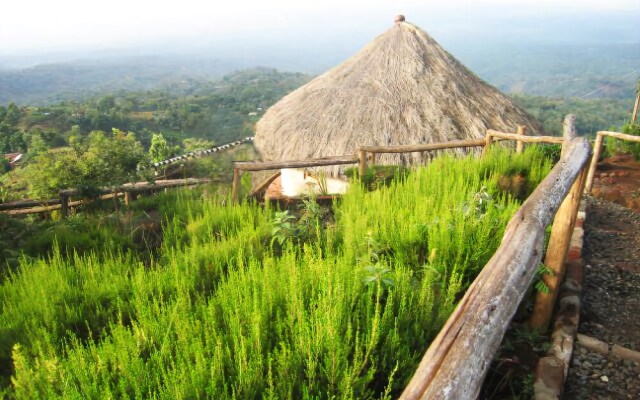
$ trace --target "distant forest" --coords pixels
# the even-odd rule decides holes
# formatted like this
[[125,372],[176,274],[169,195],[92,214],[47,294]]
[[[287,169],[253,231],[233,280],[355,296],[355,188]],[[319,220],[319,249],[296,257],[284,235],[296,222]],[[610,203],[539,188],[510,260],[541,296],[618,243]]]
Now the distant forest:
[[[273,69],[257,68],[233,73],[216,80],[195,79],[178,81],[162,88],[137,91],[119,91],[87,97],[83,100],[67,100],[42,106],[9,104],[0,106],[0,152],[29,152],[34,147],[54,148],[68,146],[70,137],[83,137],[94,131],[111,132],[113,128],[127,132],[133,132],[144,147],[149,148],[153,133],[162,133],[170,145],[182,147],[184,139],[197,138],[220,144],[253,135],[254,125],[268,108],[282,97],[311,79],[311,75],[279,72]],[[548,134],[561,135],[563,117],[568,113],[577,114],[577,131],[582,135],[592,135],[597,131],[621,126],[629,120],[634,96],[597,97],[593,98],[534,96],[526,94],[514,94],[515,101],[540,121]],[[633,94],[636,86],[632,81],[625,90]]]
[[[195,79],[176,81],[166,87],[146,90],[122,90],[90,96],[80,100],[66,100],[44,105],[0,104],[0,151],[4,153],[23,153],[22,168],[11,170],[6,159],[0,159],[0,202],[22,198],[50,198],[61,189],[74,187],[82,190],[144,179],[155,179],[144,172],[154,173],[153,169],[144,169],[141,175],[136,172],[137,167],[187,152],[201,150],[249,136],[253,136],[256,123],[268,108],[284,96],[310,80],[312,76],[299,73],[288,73],[266,68],[256,68],[228,74],[219,79]],[[591,98],[534,96],[517,93],[514,100],[539,120],[547,134],[561,135],[563,117],[568,113],[575,113],[578,134],[590,136],[599,130],[617,129],[629,121],[634,98]],[[204,176],[220,180],[229,179],[232,159],[254,159],[250,145],[212,158],[206,157],[197,162],[162,171],[165,176]]]

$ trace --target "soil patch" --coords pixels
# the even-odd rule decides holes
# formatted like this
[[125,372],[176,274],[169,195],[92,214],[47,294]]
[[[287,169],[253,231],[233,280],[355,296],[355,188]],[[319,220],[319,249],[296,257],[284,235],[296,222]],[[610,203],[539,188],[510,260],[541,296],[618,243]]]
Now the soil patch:
[[[640,308],[640,164],[628,156],[618,156],[606,160],[599,164],[593,190],[594,197],[587,198],[589,207],[586,220],[583,253],[585,264],[585,276],[579,333],[595,338],[611,345],[615,344],[640,352],[640,320],[637,315]],[[565,387],[564,399],[640,399],[640,365],[636,362],[594,352],[577,344],[575,348]]]

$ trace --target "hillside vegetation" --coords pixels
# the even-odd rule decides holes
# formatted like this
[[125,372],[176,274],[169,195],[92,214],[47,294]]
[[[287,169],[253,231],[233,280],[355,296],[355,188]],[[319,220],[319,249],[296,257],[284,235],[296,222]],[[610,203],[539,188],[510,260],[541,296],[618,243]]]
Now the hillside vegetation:
[[150,260],[109,247],[80,255],[62,251],[67,243],[60,241],[47,258],[26,259],[0,285],[0,344],[1,386],[4,394],[19,399],[44,398],[293,398],[394,398],[402,391],[432,337],[436,334],[466,288],[498,246],[506,223],[522,199],[546,175],[551,164],[533,145],[521,156],[497,149],[484,159],[443,157],[384,188],[369,193],[356,184],[329,214],[310,200],[295,214],[247,203],[233,205],[210,192],[186,192],[161,204],[161,209],[168,213],[159,254]]

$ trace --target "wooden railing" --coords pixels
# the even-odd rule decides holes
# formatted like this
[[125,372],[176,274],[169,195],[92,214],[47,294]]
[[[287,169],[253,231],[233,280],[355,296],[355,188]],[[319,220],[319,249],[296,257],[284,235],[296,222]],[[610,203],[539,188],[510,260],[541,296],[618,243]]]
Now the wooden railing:
[[488,129],[485,138],[464,140],[459,140],[437,143],[404,145],[384,146],[360,146],[354,155],[337,156],[314,159],[285,161],[249,162],[235,162],[234,167],[232,193],[233,200],[237,200],[240,179],[242,171],[261,171],[288,168],[310,168],[322,166],[334,166],[348,164],[358,164],[359,176],[363,176],[369,163],[375,163],[376,154],[387,153],[402,153],[423,152],[450,149],[476,147],[488,148],[492,142],[500,140],[514,140],[518,143],[516,151],[521,153],[524,143],[536,143],[561,144],[565,140],[561,137],[543,136],[525,136],[525,126],[517,126],[517,133],[506,133]]
[[98,190],[95,198],[71,200],[75,197],[79,197],[83,194],[77,190],[63,190],[59,192],[60,198],[56,199],[36,200],[24,200],[0,204],[0,212],[12,215],[21,215],[43,213],[59,210],[64,218],[67,216],[71,208],[88,204],[97,199],[110,199],[120,197],[124,197],[126,206],[141,194],[150,193],[169,188],[197,185],[211,182],[211,179],[196,179],[190,178],[183,179],[156,181],[155,183],[143,182],[133,183],[111,188],[103,188]]
[[[564,273],[562,269],[586,174],[585,169],[592,149],[585,139],[574,137],[573,118],[566,118],[565,137],[527,136],[522,126],[516,134],[488,130],[484,139],[460,140],[441,143],[399,146],[361,146],[354,155],[308,160],[269,162],[234,162],[232,197],[237,200],[241,172],[252,171],[358,164],[361,177],[367,166],[368,153],[375,163],[375,154],[421,152],[455,148],[478,147],[488,148],[494,141],[505,140],[517,141],[516,151],[521,151],[525,143],[563,143],[562,157],[550,173],[526,201],[509,222],[499,248],[471,285],[443,328],[430,346],[401,397],[406,400],[423,399],[476,399],[492,359],[516,310],[532,280],[545,252],[543,247],[546,228],[553,221],[553,230],[543,263],[555,271],[554,276],[544,281],[550,289],[549,295],[537,296],[531,324],[541,327],[547,326],[556,297],[558,284]],[[110,191],[107,195],[132,193],[166,187],[157,185],[124,186]],[[60,200],[53,200],[41,207],[58,207],[64,211],[73,205],[68,200],[76,192],[62,191]],[[197,184],[193,181],[181,184]]]
[[617,139],[640,143],[640,136],[631,135],[617,132],[603,131],[598,131],[596,137],[594,144],[593,155],[586,179],[585,192],[590,195],[592,188],[598,161],[602,151],[604,137],[611,137]]
[[[474,281],[425,354],[417,370],[400,398],[405,400],[426,399],[473,399],[477,398],[487,371],[511,320],[527,289],[531,284],[538,266],[542,262],[545,232],[555,215],[550,242],[544,262],[564,261],[568,247],[568,238],[572,230],[583,183],[584,171],[591,153],[591,147],[584,138],[565,140],[562,159],[527,200],[509,222],[499,248]],[[532,320],[540,319],[547,322],[556,296],[555,288],[551,287],[551,294],[544,298],[537,298]],[[563,271],[559,270],[557,279],[561,279]],[[536,317],[535,312],[544,314]]]
[[[565,137],[527,136],[521,127],[516,134],[488,130],[484,139],[460,140],[442,143],[398,146],[361,146],[355,155],[303,161],[235,163],[233,192],[236,197],[241,171],[255,171],[285,168],[301,168],[358,163],[360,176],[364,174],[368,160],[375,162],[375,153],[405,153],[469,147],[482,147],[486,150],[494,141],[507,140],[517,141],[516,151],[522,151],[524,143],[540,143],[563,144],[562,157],[551,172],[509,222],[500,247],[472,284],[459,304],[425,354],[419,366],[401,398],[406,400],[423,399],[475,399],[478,394],[489,366],[512,318],[544,257],[545,265],[556,272],[545,280],[550,292],[536,298],[530,325],[547,328],[560,282],[564,274],[563,267],[586,175],[585,170],[592,149],[585,139],[575,138],[574,117],[565,119]],[[554,221],[548,249],[543,248],[546,228]]]

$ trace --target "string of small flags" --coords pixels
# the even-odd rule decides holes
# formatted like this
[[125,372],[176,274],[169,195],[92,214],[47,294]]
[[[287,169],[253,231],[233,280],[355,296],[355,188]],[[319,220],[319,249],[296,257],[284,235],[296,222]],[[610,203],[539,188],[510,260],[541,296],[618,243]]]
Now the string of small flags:
[[236,141],[212,148],[211,149],[194,151],[178,156],[150,164],[154,168],[178,162],[193,157],[198,157],[202,156],[207,155],[221,151],[243,144],[248,143],[253,141],[254,137],[246,137],[246,138]]

